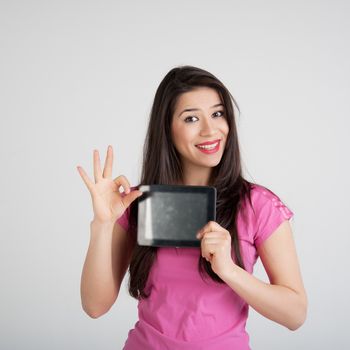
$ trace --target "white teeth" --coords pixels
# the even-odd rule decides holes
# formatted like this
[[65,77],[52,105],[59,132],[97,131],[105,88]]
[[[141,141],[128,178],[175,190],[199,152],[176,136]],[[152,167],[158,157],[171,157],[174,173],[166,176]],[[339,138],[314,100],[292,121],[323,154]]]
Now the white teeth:
[[218,142],[214,143],[216,144],[208,145],[197,145],[197,147],[210,150],[215,148],[218,144]]

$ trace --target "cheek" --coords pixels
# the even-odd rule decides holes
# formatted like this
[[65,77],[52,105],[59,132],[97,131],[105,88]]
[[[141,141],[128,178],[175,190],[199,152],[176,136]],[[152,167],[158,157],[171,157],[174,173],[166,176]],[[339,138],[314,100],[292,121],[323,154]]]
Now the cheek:
[[172,140],[174,144],[177,149],[184,149],[189,147],[189,145],[195,141],[195,134],[194,130],[190,128],[186,125],[187,126],[180,126],[176,124],[172,124]]
[[222,122],[221,128],[220,128],[222,132],[225,136],[227,136],[229,132],[229,126],[225,118]]
[[176,149],[179,150],[179,147],[181,147],[182,140],[181,139],[181,133],[179,129],[173,126],[171,135],[172,141]]

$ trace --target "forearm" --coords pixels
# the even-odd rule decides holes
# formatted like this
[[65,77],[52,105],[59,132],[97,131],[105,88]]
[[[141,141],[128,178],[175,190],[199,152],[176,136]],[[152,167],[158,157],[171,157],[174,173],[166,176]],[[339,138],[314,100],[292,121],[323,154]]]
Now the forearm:
[[291,289],[285,286],[269,284],[262,281],[257,278],[238,266],[232,263],[232,265],[221,278],[243,299],[260,314],[292,330],[296,329],[304,322],[306,315],[306,296],[302,295]]
[[90,224],[90,241],[87,253],[82,272],[81,281],[81,297],[83,309],[92,317],[97,317],[107,311],[114,301],[118,292],[115,285],[113,277],[111,247],[112,243],[113,223],[103,224],[96,224],[93,220]]

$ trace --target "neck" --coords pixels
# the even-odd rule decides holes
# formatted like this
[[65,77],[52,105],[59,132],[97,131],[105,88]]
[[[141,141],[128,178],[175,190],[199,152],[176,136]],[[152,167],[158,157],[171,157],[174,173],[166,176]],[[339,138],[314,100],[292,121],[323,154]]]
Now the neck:
[[197,167],[191,167],[191,169],[184,169],[183,184],[183,185],[194,186],[209,186],[209,182],[212,169],[213,168],[205,168],[201,167],[195,168]]

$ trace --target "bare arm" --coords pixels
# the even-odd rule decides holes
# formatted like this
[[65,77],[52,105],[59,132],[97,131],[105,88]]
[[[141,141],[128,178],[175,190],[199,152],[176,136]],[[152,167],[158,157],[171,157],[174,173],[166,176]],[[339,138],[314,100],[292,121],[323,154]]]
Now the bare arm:
[[262,281],[247,272],[243,269],[232,263],[224,274],[220,277],[239,295],[252,307],[258,312],[264,316],[286,327],[291,330],[295,330],[303,324],[306,318],[307,308],[307,297],[303,284],[299,267],[297,256],[289,221],[284,221],[270,237],[258,247],[258,252],[270,280],[270,284]]
[[[112,176],[113,150],[111,146],[108,148],[105,165],[102,173],[98,151],[94,149],[94,173],[95,183],[91,180],[82,167],[77,167],[80,175],[85,183],[91,195],[94,213],[94,218],[90,224],[90,241],[81,277],[81,296],[82,306],[85,312],[90,316],[94,318],[98,317],[108,311],[115,301],[119,292],[120,286],[130,261],[132,246],[130,237],[124,229],[116,222],[135,199],[142,195],[142,192],[135,190],[131,191],[129,182],[125,176],[119,176],[113,180]],[[122,186],[124,190],[124,196],[120,193],[119,188]]]
[[91,230],[90,235],[90,241],[81,277],[81,296],[82,306],[85,312],[91,317],[96,318],[106,313],[114,303],[118,297],[120,286],[127,270],[131,255],[131,244],[126,231],[117,223],[99,223],[95,221],[91,221],[90,226]]
[[306,318],[307,300],[301,276],[296,252],[289,221],[285,220],[275,231],[275,232],[258,247],[258,252],[271,283],[265,283],[238,266],[232,261],[231,252],[231,237],[229,232],[212,220],[198,232],[197,238],[201,239],[202,256],[210,261],[213,271],[243,299],[260,314],[283,325],[291,330],[295,330],[303,324]]

